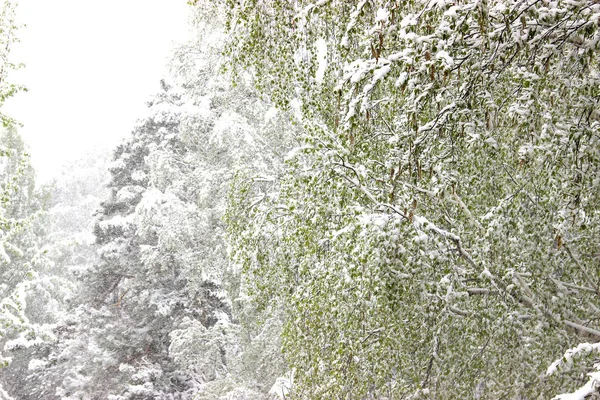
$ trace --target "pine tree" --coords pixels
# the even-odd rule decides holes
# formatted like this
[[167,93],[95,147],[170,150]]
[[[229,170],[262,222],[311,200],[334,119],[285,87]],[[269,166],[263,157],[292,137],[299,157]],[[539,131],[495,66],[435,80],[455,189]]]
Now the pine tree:
[[[239,294],[239,270],[229,262],[222,220],[231,180],[240,165],[258,165],[265,169],[270,160],[261,155],[269,142],[261,138],[261,133],[280,133],[274,127],[277,117],[265,122],[262,117],[267,108],[248,89],[231,89],[227,79],[220,77],[218,65],[207,63],[208,54],[189,65],[190,50],[182,51],[172,67],[181,72],[169,81],[162,81],[162,90],[148,105],[148,115],[139,121],[129,138],[116,149],[110,166],[109,196],[100,206],[93,229],[100,258],[96,264],[82,272],[82,295],[72,301],[77,304],[62,326],[65,331],[46,361],[56,364],[47,375],[56,377],[61,370],[65,377],[56,392],[57,397],[68,399],[108,396],[112,399],[160,398],[171,396],[178,398],[216,398],[220,396],[241,396],[258,398],[270,388],[265,384],[251,383],[256,370],[240,372],[249,360],[243,353],[244,343],[232,300]],[[72,319],[79,320],[74,326],[67,322]]]

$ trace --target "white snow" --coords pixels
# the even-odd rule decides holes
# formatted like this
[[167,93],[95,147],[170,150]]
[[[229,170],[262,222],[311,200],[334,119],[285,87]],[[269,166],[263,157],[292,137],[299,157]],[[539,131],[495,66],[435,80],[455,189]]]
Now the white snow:
[[8,264],[10,264],[11,260],[11,259],[7,253],[3,242],[0,242],[0,259],[3,263]]
[[452,18],[456,18],[457,16],[457,10],[460,8],[457,6],[451,6],[448,10],[444,12],[444,16],[446,16]]
[[28,366],[28,370],[31,371],[37,371],[42,369],[46,367],[48,363],[45,361],[37,359],[33,359],[29,362]]
[[14,400],[14,398],[9,395],[2,387],[1,385],[0,388],[0,400]]
[[133,172],[131,176],[132,180],[139,182],[143,181],[146,177],[146,173],[145,172],[140,170],[137,170]]
[[449,69],[451,67],[454,65],[454,61],[452,57],[450,56],[448,52],[441,50],[443,51],[439,51],[436,55],[436,59],[441,59]]
[[577,347],[567,350],[563,356],[563,357],[553,362],[549,367],[546,373],[547,377],[555,373],[559,367],[563,367],[569,370],[572,365],[574,356],[587,355],[593,352],[600,352],[600,343],[596,343],[592,344],[588,343],[580,343]]
[[385,23],[389,22],[389,13],[387,9],[385,8],[379,8],[376,14],[376,22],[381,22]]
[[276,379],[276,381],[270,390],[268,394],[273,394],[282,400],[287,398],[293,385],[294,375],[294,370],[291,370],[283,376]]
[[407,14],[403,19],[400,24],[401,27],[404,28],[417,25],[418,23],[417,15],[413,14]]
[[293,159],[304,150],[312,148],[312,146],[305,146],[307,145],[303,146],[296,147],[289,151],[284,158],[284,161],[289,161]]
[[570,393],[564,394],[559,395],[553,398],[553,400],[584,400],[589,396],[597,392],[600,387],[600,370],[587,374],[590,378],[585,384],[574,392]]
[[315,43],[318,67],[316,74],[315,79],[317,83],[321,83],[323,80],[325,72],[327,68],[327,43],[324,38],[319,38]]

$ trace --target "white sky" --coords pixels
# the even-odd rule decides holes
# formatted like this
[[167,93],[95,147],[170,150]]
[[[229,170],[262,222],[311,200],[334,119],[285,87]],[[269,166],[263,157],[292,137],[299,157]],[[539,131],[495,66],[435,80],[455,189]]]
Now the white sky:
[[30,92],[20,94],[7,102],[5,112],[24,125],[20,130],[31,151],[33,164],[37,171],[38,181],[46,181],[56,175],[60,167],[65,161],[79,158],[93,148],[112,148],[128,135],[136,119],[144,114],[145,101],[158,90],[160,78],[164,76],[169,55],[175,44],[184,42],[188,33],[188,7],[185,0],[107,0],[97,1],[75,0],[18,0],[17,17],[28,26],[21,29],[19,34],[20,42],[13,55],[13,61],[26,63],[26,68],[12,75],[11,82],[25,84]]

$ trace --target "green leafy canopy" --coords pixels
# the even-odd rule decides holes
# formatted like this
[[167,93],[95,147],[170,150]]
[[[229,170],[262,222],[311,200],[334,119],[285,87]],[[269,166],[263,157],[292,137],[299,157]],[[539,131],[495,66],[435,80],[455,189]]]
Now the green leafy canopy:
[[245,265],[256,300],[262,304],[282,304],[286,312],[283,349],[291,366],[297,368],[295,394],[302,398],[402,398],[409,395],[436,398],[546,398],[578,386],[576,371],[546,378],[545,371],[552,361],[578,342],[600,339],[600,259],[597,247],[600,230],[599,130],[600,126],[598,53],[600,5],[592,1],[432,1],[332,0],[308,1],[256,0],[220,2],[227,7],[230,38],[227,51],[233,71],[251,71],[260,90],[281,108],[295,111],[303,126],[299,147],[288,155],[286,171],[270,187],[249,178],[235,186],[230,207],[230,235],[236,260]]

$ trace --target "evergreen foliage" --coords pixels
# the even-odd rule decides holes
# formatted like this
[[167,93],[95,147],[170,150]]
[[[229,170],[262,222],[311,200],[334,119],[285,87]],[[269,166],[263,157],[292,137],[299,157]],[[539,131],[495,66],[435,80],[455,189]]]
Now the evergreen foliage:
[[[244,84],[234,89],[219,73],[220,54],[214,49],[190,46],[180,49],[173,63],[173,76],[162,82],[162,90],[149,102],[147,115],[139,120],[130,137],[118,146],[109,165],[108,199],[102,202],[96,214],[93,232],[99,259],[90,266],[75,269],[83,283],[63,319],[56,326],[58,341],[40,361],[47,366],[35,374],[42,383],[53,382],[57,391],[44,395],[64,399],[90,399],[94,398],[127,399],[167,398],[180,399],[259,399],[264,397],[283,365],[279,353],[277,319],[267,323],[268,332],[252,323],[242,327],[239,320],[250,320],[253,312],[240,287],[240,271],[229,259],[222,220],[231,181],[237,169],[267,170],[279,145],[270,139],[281,134],[282,118],[276,115],[264,119],[268,107]],[[263,365],[257,374],[257,363],[267,360],[273,365]]]
[[20,346],[11,350],[12,362],[0,376],[0,380],[8,392],[17,399],[43,399],[52,398],[67,373],[65,369],[56,367],[64,360],[60,358],[66,342],[73,339],[80,316],[75,301],[79,287],[79,280],[83,272],[93,264],[97,259],[91,227],[91,218],[105,192],[103,184],[107,163],[103,154],[88,154],[85,158],[72,163],[64,168],[63,176],[41,188],[46,212],[37,219],[35,224],[37,241],[44,247],[46,263],[40,268],[36,268],[37,276],[35,283],[27,294],[27,306],[26,314],[30,320],[44,325],[45,330],[53,337],[51,341],[34,341],[31,346]]

